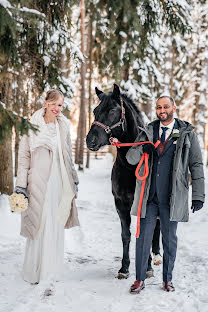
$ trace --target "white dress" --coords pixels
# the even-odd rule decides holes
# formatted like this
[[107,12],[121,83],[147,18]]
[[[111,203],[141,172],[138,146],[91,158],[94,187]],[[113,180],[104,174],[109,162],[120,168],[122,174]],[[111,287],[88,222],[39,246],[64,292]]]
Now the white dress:
[[53,138],[53,159],[51,171],[47,186],[47,190],[43,210],[46,214],[45,224],[43,224],[43,228],[38,238],[34,240],[28,238],[26,242],[25,258],[23,268],[23,279],[28,282],[33,283],[38,283],[42,280],[58,280],[63,266],[64,254],[64,225],[58,222],[59,204],[62,197],[62,182],[57,141],[56,129],[55,124],[48,124],[48,129],[51,133],[51,137]]

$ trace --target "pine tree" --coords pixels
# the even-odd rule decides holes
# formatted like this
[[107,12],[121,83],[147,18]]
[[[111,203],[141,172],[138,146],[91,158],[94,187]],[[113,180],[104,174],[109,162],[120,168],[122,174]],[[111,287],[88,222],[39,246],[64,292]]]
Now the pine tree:
[[[18,133],[20,128],[25,129],[25,125],[28,121],[23,116],[28,116],[41,105],[39,100],[44,90],[52,87],[59,88],[64,94],[66,98],[71,98],[73,94],[73,86],[68,77],[62,75],[61,69],[61,65],[63,53],[66,53],[66,46],[69,50],[71,42],[68,31],[70,27],[71,6],[77,1],[66,1],[60,0],[55,2],[41,1],[22,1],[4,2],[7,7],[0,6],[0,16],[2,17],[0,23],[0,64],[1,68],[0,81],[0,100],[7,105],[1,111],[1,135],[4,140],[11,140],[11,127],[4,127],[7,121],[6,116],[8,111],[15,111],[18,117],[13,124]],[[11,144],[9,144],[7,150],[1,150],[0,153],[11,154]],[[2,169],[0,163],[1,174],[5,177],[9,175]],[[11,156],[10,163],[8,167],[12,170]],[[77,56],[71,54],[72,58]],[[16,151],[18,148],[18,144],[16,144]],[[30,127],[29,123],[26,128]]]
[[[136,79],[139,83],[141,80],[140,74],[138,74],[138,70],[149,56],[157,51],[151,44],[151,39],[152,35],[159,32],[163,22],[170,28],[172,32],[179,32],[183,33],[190,29],[187,18],[190,8],[184,0],[182,6],[178,0],[173,3],[170,1],[150,1],[144,0],[139,2],[134,0],[128,1],[113,1],[99,0],[97,6],[100,8],[97,10],[96,39],[96,48],[98,49],[97,58],[97,63],[100,71],[107,76],[120,81],[126,82],[130,79]],[[135,60],[137,64],[136,67]]]

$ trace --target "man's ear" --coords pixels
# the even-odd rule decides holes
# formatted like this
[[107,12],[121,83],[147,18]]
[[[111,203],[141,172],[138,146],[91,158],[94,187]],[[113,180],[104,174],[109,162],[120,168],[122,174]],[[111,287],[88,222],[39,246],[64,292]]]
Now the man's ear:
[[116,84],[114,84],[114,89],[113,90],[112,97],[115,99],[119,99],[120,95],[120,90],[118,85]]
[[95,86],[95,91],[99,99],[101,100],[101,94],[103,94],[103,92],[96,87]]

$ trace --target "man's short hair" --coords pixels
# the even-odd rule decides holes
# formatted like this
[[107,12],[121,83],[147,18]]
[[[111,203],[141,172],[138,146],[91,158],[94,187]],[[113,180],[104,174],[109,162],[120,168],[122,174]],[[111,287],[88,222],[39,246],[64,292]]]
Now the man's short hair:
[[172,104],[176,106],[175,102],[173,98],[167,95],[162,95],[164,96],[161,96],[157,99],[156,104],[160,99],[164,98],[168,98],[172,103]]

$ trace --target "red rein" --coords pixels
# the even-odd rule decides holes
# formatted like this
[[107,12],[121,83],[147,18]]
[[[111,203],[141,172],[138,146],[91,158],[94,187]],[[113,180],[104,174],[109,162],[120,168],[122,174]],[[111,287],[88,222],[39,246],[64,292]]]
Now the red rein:
[[[140,222],[141,210],[143,199],[145,187],[146,179],[149,173],[149,169],[148,164],[149,155],[147,153],[143,153],[143,154],[137,167],[135,173],[137,179],[142,180],[142,185],[139,203],[137,218],[137,227],[136,238],[138,238],[140,233]],[[110,142],[112,145],[118,147],[116,148],[131,146],[137,146],[145,144],[153,144],[156,149],[160,143],[160,140],[158,140],[155,144],[149,141],[144,142],[132,143],[120,143],[117,139],[113,138],[110,138]],[[139,171],[143,163],[144,161],[145,163],[143,176],[142,177],[139,175]]]

